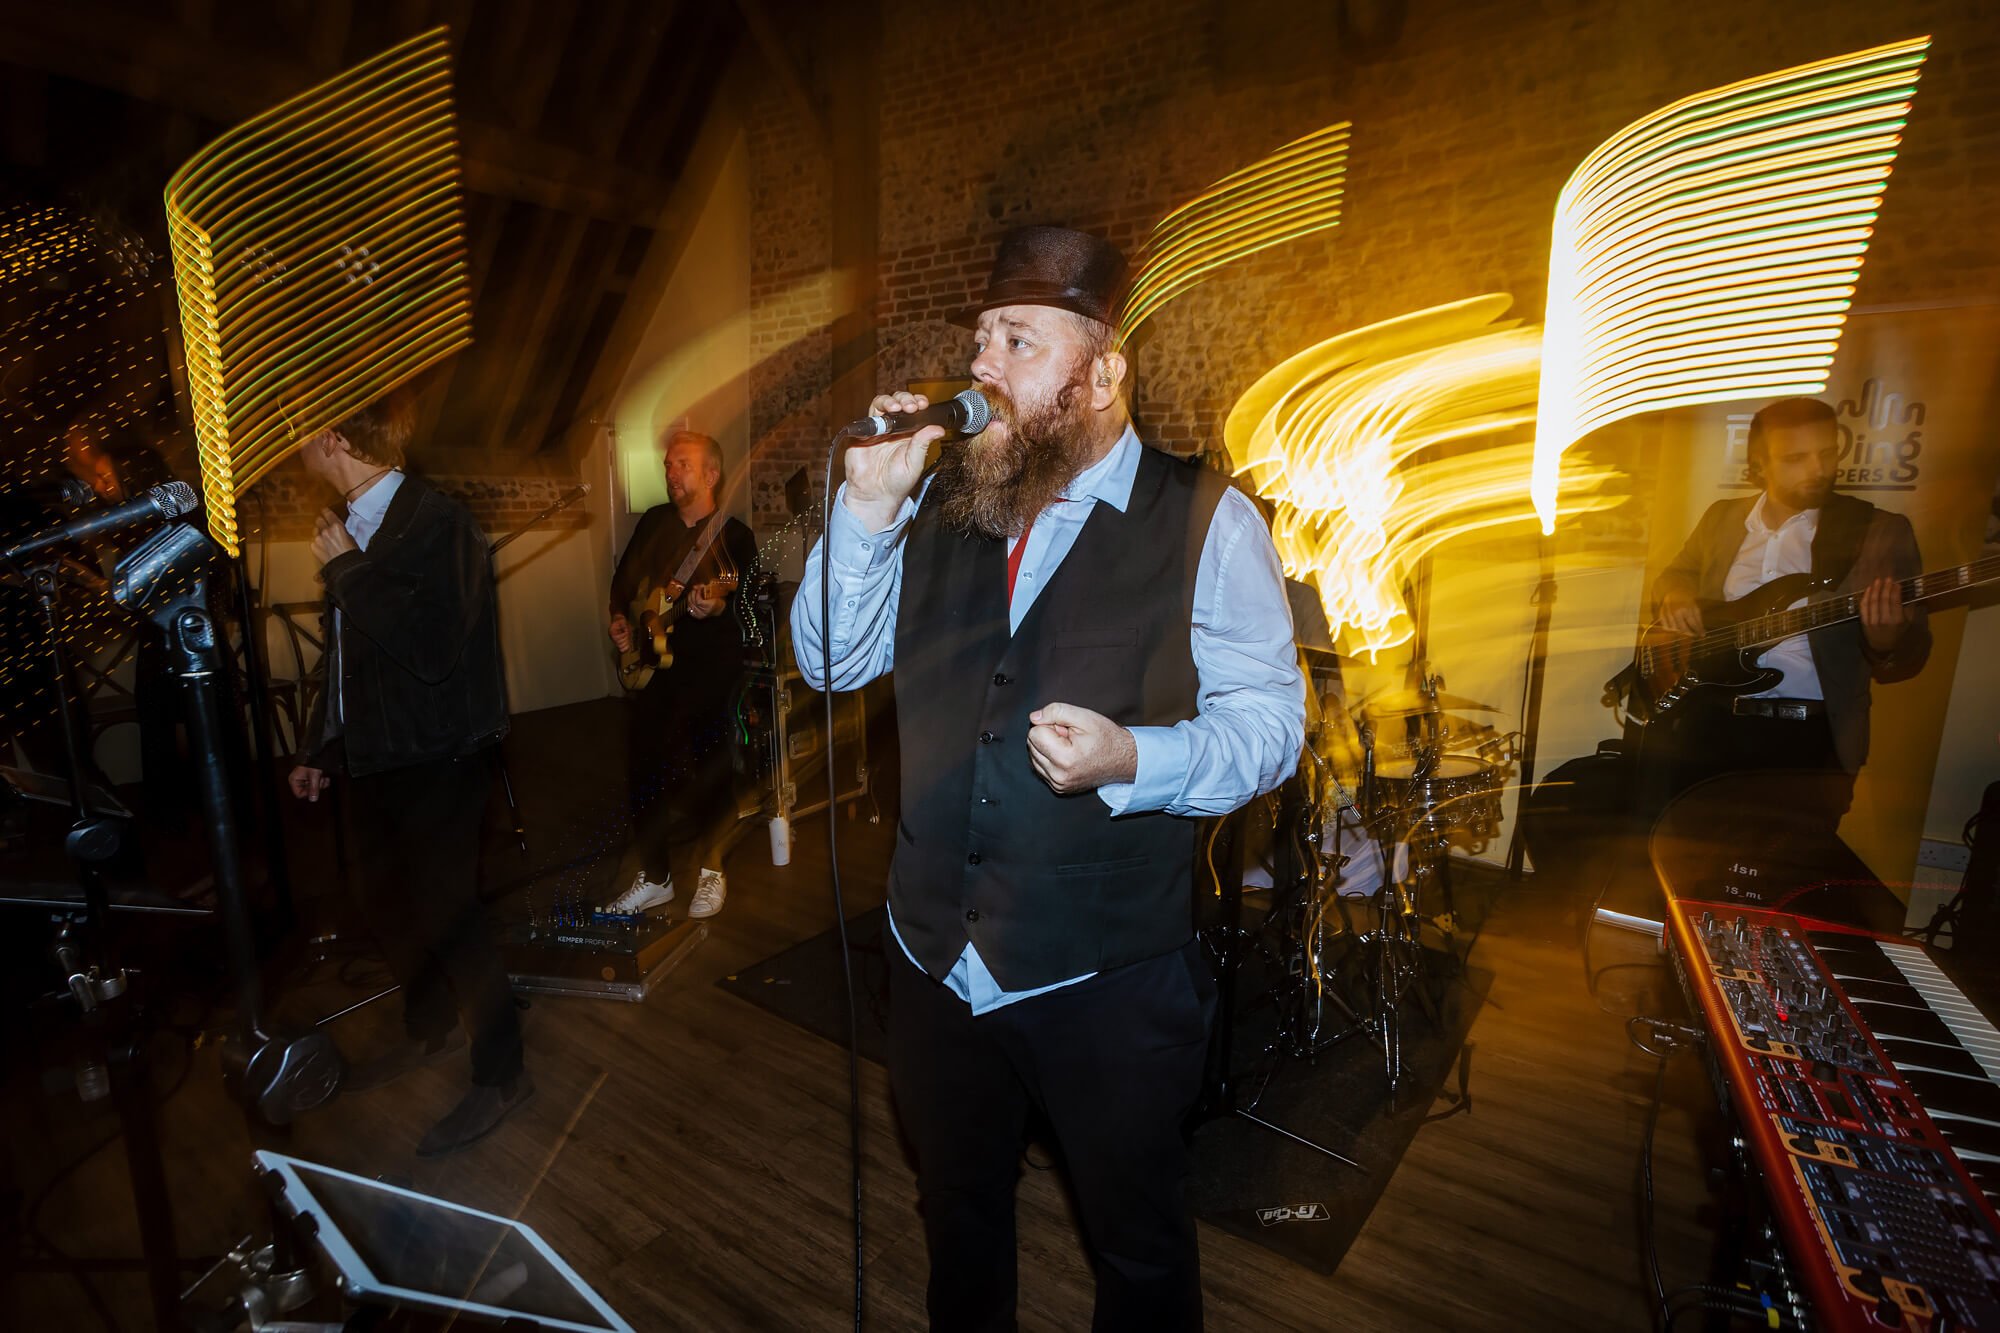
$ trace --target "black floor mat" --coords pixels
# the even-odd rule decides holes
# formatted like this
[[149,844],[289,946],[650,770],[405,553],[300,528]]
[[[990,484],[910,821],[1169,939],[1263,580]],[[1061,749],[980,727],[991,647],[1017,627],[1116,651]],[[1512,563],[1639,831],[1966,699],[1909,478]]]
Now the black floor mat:
[[[1459,973],[1447,955],[1425,951],[1438,999],[1435,1024],[1412,1003],[1405,1007],[1402,1090],[1393,1109],[1380,1050],[1360,1035],[1323,1052],[1313,1062],[1285,1061],[1269,1071],[1253,1054],[1264,1047],[1268,1011],[1248,1002],[1238,1030],[1239,1105],[1256,1099],[1253,1115],[1355,1160],[1360,1171],[1235,1115],[1213,1120],[1196,1131],[1191,1190],[1200,1217],[1320,1272],[1332,1272],[1361,1228],[1421,1125],[1439,1111],[1469,1110],[1470,1047],[1464,1042],[1492,976],[1475,966]],[[845,1046],[846,1018],[834,931],[828,931],[718,981],[722,988],[809,1032]],[[847,928],[855,981],[860,1055],[879,1063],[884,1060],[887,989],[882,908],[851,917]]]

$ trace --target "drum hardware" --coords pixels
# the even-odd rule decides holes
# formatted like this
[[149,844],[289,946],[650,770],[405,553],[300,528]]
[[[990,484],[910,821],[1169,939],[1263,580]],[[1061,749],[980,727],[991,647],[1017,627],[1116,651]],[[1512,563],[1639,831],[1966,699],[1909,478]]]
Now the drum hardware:
[[[1216,822],[1205,840],[1205,856],[1224,910],[1222,922],[1201,932],[1201,942],[1214,962],[1218,985],[1217,1015],[1201,1094],[1186,1124],[1190,1131],[1211,1120],[1238,1117],[1359,1171],[1366,1169],[1353,1159],[1256,1114],[1255,1109],[1286,1053],[1277,1042],[1261,1054],[1271,1057],[1253,1098],[1241,1099],[1234,1061],[1234,1045],[1241,970],[1246,949],[1266,950],[1256,931],[1242,926],[1242,854],[1236,833],[1243,815],[1239,812]],[[1298,781],[1281,786],[1279,829],[1293,828],[1301,811],[1298,795]],[[1277,845],[1280,875],[1277,885],[1296,885],[1299,876],[1288,872],[1297,847],[1296,838],[1279,838]]]
[[[1448,857],[1453,846],[1482,847],[1497,834],[1512,736],[1453,715],[1461,711],[1495,712],[1492,706],[1442,692],[1443,679],[1419,665],[1417,688],[1376,694],[1350,719],[1335,699],[1309,701],[1308,747],[1299,782],[1303,803],[1297,826],[1304,831],[1292,897],[1274,901],[1259,950],[1276,963],[1283,979],[1276,1002],[1280,1024],[1267,1056],[1308,1059],[1354,1036],[1365,1036],[1380,1052],[1392,1093],[1403,1081],[1403,1021],[1409,1004],[1434,1023],[1440,1019],[1423,938],[1426,925],[1443,935],[1447,948],[1457,936]],[[1381,857],[1382,881],[1358,915],[1336,887],[1353,856],[1344,844],[1350,835],[1363,840],[1357,851]],[[1358,783],[1345,781],[1331,754],[1345,722],[1361,755]],[[1397,722],[1398,740],[1384,745],[1381,724]],[[1330,855],[1324,837],[1329,818],[1333,829]],[[1351,810],[1352,827],[1342,825],[1342,809]],[[1309,653],[1301,655],[1312,671],[1320,666]]]

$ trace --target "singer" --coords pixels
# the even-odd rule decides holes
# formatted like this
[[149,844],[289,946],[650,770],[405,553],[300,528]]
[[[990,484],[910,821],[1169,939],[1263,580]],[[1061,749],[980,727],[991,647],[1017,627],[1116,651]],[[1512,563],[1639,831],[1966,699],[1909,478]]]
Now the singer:
[[481,823],[492,781],[489,753],[508,725],[488,542],[465,507],[400,468],[413,417],[407,399],[396,394],[306,441],[300,450],[307,471],[342,496],[347,514],[323,511],[313,544],[328,602],[326,682],[307,732],[310,748],[290,774],[290,789],[301,799],[316,801],[336,771],[345,777],[357,904],[403,992],[405,1040],[351,1070],[342,1087],[349,1092],[380,1086],[453,1050],[461,1010],[471,1033],[472,1089],[417,1144],[421,1157],[454,1153],[488,1134],[532,1093],[513,996],[477,886]]
[[[799,664],[809,682],[849,690],[893,668],[902,746],[904,806],[889,878],[890,1072],[898,1114],[915,1147],[930,1266],[927,1307],[935,1330],[1013,1328],[1016,1302],[1015,1185],[1028,1110],[1039,1108],[1058,1135],[1099,1279],[1094,1328],[1166,1330],[1201,1326],[1200,1276],[1182,1121],[1199,1091],[1216,990],[1190,930],[1195,816],[1222,814],[1275,787],[1295,766],[1303,739],[1303,691],[1278,559],[1255,507],[1217,475],[1143,446],[1128,420],[1128,361],[1114,339],[1127,264],[1113,244],[1076,230],[1030,226],[1003,237],[983,301],[952,319],[975,330],[970,371],[991,406],[991,423],[924,474],[925,453],[943,427],[849,450],[825,551],[814,547],[791,615]],[[873,400],[875,416],[923,410],[922,396],[892,393]],[[821,624],[821,563],[831,575],[831,626]]]

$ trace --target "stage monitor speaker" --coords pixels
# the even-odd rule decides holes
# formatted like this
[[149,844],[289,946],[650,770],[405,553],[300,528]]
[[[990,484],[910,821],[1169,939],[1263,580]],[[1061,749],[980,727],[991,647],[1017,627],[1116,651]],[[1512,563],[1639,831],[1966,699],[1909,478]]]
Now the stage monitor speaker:
[[634,1333],[631,1327],[531,1228],[512,1219],[281,1154],[259,1150],[255,1163],[277,1206],[335,1270],[342,1295],[354,1303],[435,1312],[515,1330],[560,1330],[564,1333]]

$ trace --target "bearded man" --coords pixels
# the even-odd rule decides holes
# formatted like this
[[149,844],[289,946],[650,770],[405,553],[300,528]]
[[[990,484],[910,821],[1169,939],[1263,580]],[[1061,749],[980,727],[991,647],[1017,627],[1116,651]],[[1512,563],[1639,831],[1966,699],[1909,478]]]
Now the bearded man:
[[1766,404],[1751,420],[1747,445],[1749,473],[1761,492],[1711,504],[1682,550],[1654,584],[1660,625],[1695,637],[1707,630],[1700,605],[1744,598],[1782,575],[1809,573],[1839,594],[1856,594],[1860,617],[1782,639],[1758,656],[1758,665],[1782,671],[1781,680],[1761,693],[1744,696],[1698,691],[1676,713],[1664,776],[1673,794],[1720,774],[1773,770],[1820,773],[1823,779],[1798,786],[1796,798],[1823,807],[1811,813],[1831,832],[1850,805],[1854,780],[1869,750],[1871,682],[1898,682],[1915,676],[1927,661],[1932,639],[1924,611],[1902,601],[1899,583],[1923,571],[1910,520],[1834,489],[1841,451],[1834,409],[1817,399],[1793,398]]
[[[939,428],[849,451],[825,551],[814,548],[793,611],[794,643],[805,678],[823,688],[853,689],[893,668],[902,747],[903,805],[889,881],[890,1071],[898,1114],[913,1146],[931,1265],[927,1307],[936,1330],[1013,1328],[1016,1302],[1015,1185],[1029,1108],[1039,1109],[1058,1137],[1098,1276],[1096,1329],[1198,1329],[1202,1302],[1183,1122],[1199,1091],[1216,991],[1190,925],[1196,816],[1224,814],[1274,787],[1295,768],[1303,737],[1303,693],[1278,557],[1254,505],[1217,475],[1141,445],[1126,412],[1127,359],[1114,339],[1126,263],[1114,245],[1076,230],[1032,226],[1003,238],[984,300],[952,319],[976,330],[970,371],[994,411],[988,429],[923,469]],[[920,410],[923,396],[893,393],[873,400],[876,414]],[[831,576],[832,624],[820,623],[821,560]]]

